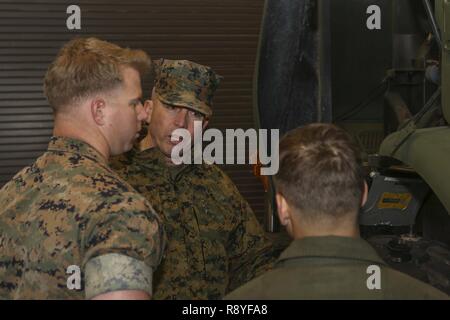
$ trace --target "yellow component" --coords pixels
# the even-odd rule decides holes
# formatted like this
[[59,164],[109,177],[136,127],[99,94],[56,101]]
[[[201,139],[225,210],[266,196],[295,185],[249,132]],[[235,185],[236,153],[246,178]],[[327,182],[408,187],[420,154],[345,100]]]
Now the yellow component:
[[392,193],[384,192],[381,196],[379,201],[378,204],[378,208],[381,209],[396,209],[405,210],[408,206],[412,198],[412,194],[410,193]]

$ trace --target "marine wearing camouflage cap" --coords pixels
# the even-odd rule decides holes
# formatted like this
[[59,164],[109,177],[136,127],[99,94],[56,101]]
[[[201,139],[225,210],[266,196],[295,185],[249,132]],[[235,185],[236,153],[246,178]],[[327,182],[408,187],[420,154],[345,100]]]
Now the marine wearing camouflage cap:
[[157,98],[162,102],[169,105],[184,107],[200,112],[208,117],[212,115],[212,102],[213,96],[222,78],[209,67],[185,60],[175,60],[161,59],[155,62],[155,93]]
[[[154,275],[154,299],[220,299],[228,292],[270,269],[277,253],[271,242],[266,236],[255,215],[230,178],[217,166],[208,164],[174,165],[171,161],[171,152],[175,145],[170,137],[173,131],[180,128],[187,130],[192,135],[194,130],[193,123],[199,119],[195,114],[211,115],[212,96],[221,78],[208,67],[187,61],[159,60],[156,69],[156,80],[151,103],[147,102],[150,110],[148,139],[150,148],[143,147],[140,151],[136,149],[111,160],[111,167],[147,199],[161,216],[168,240],[164,258]],[[205,128],[209,119],[202,119],[202,124]]]
[[230,178],[217,166],[208,164],[192,165],[167,166],[163,155],[157,147],[142,151],[134,150],[112,159],[111,167],[134,188],[144,196],[161,216],[167,237],[167,244],[163,259],[154,275],[154,299],[220,299],[227,293],[270,269],[277,255],[276,249],[266,236],[248,203],[242,196]]

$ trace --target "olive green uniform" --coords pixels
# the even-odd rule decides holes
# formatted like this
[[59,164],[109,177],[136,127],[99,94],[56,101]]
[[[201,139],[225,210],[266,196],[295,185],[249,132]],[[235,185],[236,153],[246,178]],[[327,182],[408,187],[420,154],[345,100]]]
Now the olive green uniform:
[[112,167],[137,190],[147,198],[157,212],[162,214],[168,241],[167,249],[162,263],[155,276],[155,299],[220,299],[230,290],[246,282],[269,269],[275,259],[272,246],[248,204],[242,197],[233,183],[216,165],[190,165],[167,166],[163,155],[158,149],[154,148],[141,152],[134,150],[113,160]]
[[[389,268],[368,243],[362,239],[329,236],[325,237],[313,237],[296,240],[282,253],[273,270],[268,272],[229,294],[225,299],[384,299],[449,299],[446,294],[432,287],[409,276]],[[380,273],[380,288],[377,290],[375,277],[377,272],[368,266],[378,266]]]
[[[30,166],[23,169],[0,190],[0,299],[77,299],[88,298],[111,291],[131,289],[152,292],[152,274],[161,260],[164,242],[160,220],[148,202],[114,172],[109,167],[100,153],[86,143],[73,139],[58,137],[52,137],[47,151]],[[79,290],[70,277],[75,274],[74,268],[81,270],[81,286]]]

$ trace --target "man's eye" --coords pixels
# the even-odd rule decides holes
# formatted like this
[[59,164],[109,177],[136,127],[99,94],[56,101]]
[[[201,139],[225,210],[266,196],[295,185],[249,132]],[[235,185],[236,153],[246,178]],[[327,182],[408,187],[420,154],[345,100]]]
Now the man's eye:
[[143,101],[140,99],[132,102],[131,103],[130,105],[134,108],[135,108],[140,105],[143,105]]
[[192,116],[196,119],[203,119],[203,114],[199,112],[193,111],[192,112]]
[[170,110],[174,110],[177,108],[175,106],[169,105],[163,105],[167,108],[166,109]]

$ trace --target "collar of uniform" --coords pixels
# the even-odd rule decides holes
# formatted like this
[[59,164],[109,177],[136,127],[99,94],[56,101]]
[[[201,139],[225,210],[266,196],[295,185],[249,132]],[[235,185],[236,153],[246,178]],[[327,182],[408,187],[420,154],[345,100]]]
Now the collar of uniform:
[[321,237],[307,237],[302,239],[294,240],[284,252],[279,257],[278,262],[281,262],[285,260],[308,257],[338,258],[356,260],[362,260],[379,264],[386,264],[379,256],[369,243],[360,238],[343,237],[333,236],[323,236]]
[[189,168],[190,168],[194,165],[185,164],[175,165],[172,166],[167,164],[167,161],[165,156],[157,147],[153,147],[148,149],[141,151],[134,149],[134,157],[143,165],[148,165],[155,164],[161,167],[161,166],[167,169],[167,170],[173,178],[175,177]]
[[78,154],[82,156],[93,160],[100,163],[107,164],[107,160],[93,147],[87,143],[77,139],[66,137],[56,136],[52,136],[48,146],[48,151],[57,151],[69,153]]
[[141,151],[136,148],[133,148],[131,152],[132,152],[132,157],[138,161],[143,165],[149,165],[156,164],[160,166],[168,167],[164,154],[157,148],[155,147],[151,147],[153,148],[146,149]]

